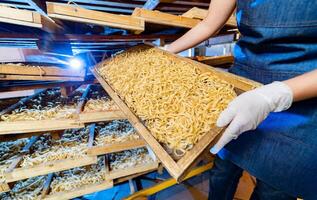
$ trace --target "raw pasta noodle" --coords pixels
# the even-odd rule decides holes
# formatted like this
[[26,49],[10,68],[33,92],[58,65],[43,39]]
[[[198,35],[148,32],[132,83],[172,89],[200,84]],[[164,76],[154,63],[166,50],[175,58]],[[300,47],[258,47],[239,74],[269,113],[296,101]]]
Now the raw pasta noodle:
[[91,87],[93,91],[91,92],[89,100],[86,103],[84,108],[84,112],[99,111],[117,110],[118,108],[118,107],[115,103],[103,89],[101,86],[97,85],[92,85],[92,87]]
[[61,172],[58,172],[56,177],[53,180],[50,186],[51,188],[51,194],[54,194],[60,192],[69,191],[73,191],[81,187],[88,185],[100,183],[106,180],[106,172],[104,164],[105,162],[104,157],[100,157],[98,161],[98,164],[94,165],[91,165],[90,168],[85,167],[81,167],[75,168]]
[[227,107],[228,103],[236,97],[233,86],[208,72],[202,72],[196,65],[183,61],[175,60],[165,53],[152,48],[145,48],[138,51],[122,53],[113,58],[98,69],[100,74],[114,89],[117,93],[127,104],[134,113],[142,119],[155,138],[177,154],[183,154],[192,148],[202,136],[210,131],[214,125],[220,113]]
[[150,155],[149,154],[146,148],[137,148],[139,149],[128,150],[116,153],[110,154],[109,158],[110,162],[110,170],[115,170],[126,169],[140,165],[143,165],[148,164],[154,162]]
[[22,161],[20,165],[22,167],[29,167],[38,165],[44,163],[66,159],[74,159],[83,157],[87,155],[87,144],[89,129],[85,128],[86,129],[80,129],[66,130],[63,135],[61,139],[56,141],[52,140],[50,136],[41,137],[41,139],[35,143],[34,148],[35,149],[34,153],[23,156]]
[[105,124],[99,124],[97,127],[98,132],[98,136],[96,138],[96,145],[100,145],[101,146],[107,144],[117,143],[134,140],[140,139],[140,138],[136,131],[130,123],[126,120],[114,120],[109,123]]
[[33,99],[26,105],[18,108],[7,114],[1,115],[1,120],[6,122],[19,121],[33,121],[37,120],[58,119],[71,119],[75,118],[76,114],[75,115],[77,103],[81,95],[81,91],[78,91],[74,96],[69,99],[61,96],[60,89],[52,89],[42,93],[37,97]]
[[43,188],[46,177],[47,176],[40,176],[31,178],[22,181],[18,181],[14,186],[10,192],[5,192],[7,193],[0,194],[0,199],[3,200],[38,200],[40,199],[40,195]]

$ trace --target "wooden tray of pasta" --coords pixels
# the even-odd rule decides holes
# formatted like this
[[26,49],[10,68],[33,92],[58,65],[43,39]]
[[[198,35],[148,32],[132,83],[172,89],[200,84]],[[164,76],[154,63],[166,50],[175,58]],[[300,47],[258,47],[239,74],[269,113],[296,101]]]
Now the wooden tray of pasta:
[[124,113],[132,124],[149,145],[171,175],[180,182],[187,171],[193,167],[199,160],[201,155],[206,149],[211,147],[222,133],[222,129],[216,127],[215,123],[221,111],[225,109],[229,102],[238,95],[236,91],[243,92],[254,88],[260,85],[259,83],[228,73],[220,71],[211,67],[186,58],[181,57],[159,49],[149,45],[140,45],[131,48],[126,51],[100,63],[91,70],[103,87]]

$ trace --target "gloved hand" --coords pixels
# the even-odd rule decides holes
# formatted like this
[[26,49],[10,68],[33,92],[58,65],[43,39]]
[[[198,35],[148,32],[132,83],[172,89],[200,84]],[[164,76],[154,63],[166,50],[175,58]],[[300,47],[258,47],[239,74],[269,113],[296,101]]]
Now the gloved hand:
[[214,146],[211,150],[211,153],[215,154],[219,152],[223,147],[233,139],[237,139],[240,134],[244,132],[249,130],[253,130],[268,116],[270,112],[279,112],[288,109],[291,105],[293,101],[293,94],[291,89],[285,83],[281,82],[273,82],[273,83],[266,85],[250,91],[244,93],[235,98],[228,106],[220,115],[217,121],[216,125],[219,127],[224,127],[229,125],[219,140]]

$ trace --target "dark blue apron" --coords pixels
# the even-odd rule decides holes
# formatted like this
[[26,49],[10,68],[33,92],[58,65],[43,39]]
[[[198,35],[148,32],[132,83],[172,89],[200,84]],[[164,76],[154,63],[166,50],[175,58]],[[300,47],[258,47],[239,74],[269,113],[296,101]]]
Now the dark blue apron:
[[[231,72],[266,84],[277,80],[281,81],[317,69],[317,0],[237,0],[237,22],[242,36],[235,48],[235,64],[230,70]],[[250,131],[241,135],[237,140],[233,141],[221,152],[225,157],[263,181],[278,189],[299,197],[310,200],[317,200],[317,98],[296,103],[289,109],[284,112],[270,114],[268,118],[254,131]]]

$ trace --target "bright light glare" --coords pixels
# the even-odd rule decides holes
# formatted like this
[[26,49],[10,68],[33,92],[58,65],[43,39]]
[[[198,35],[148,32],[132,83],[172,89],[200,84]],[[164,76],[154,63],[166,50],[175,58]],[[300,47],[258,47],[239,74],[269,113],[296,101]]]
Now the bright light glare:
[[81,60],[77,58],[72,58],[69,60],[69,64],[71,68],[78,69],[82,68],[83,64]]

